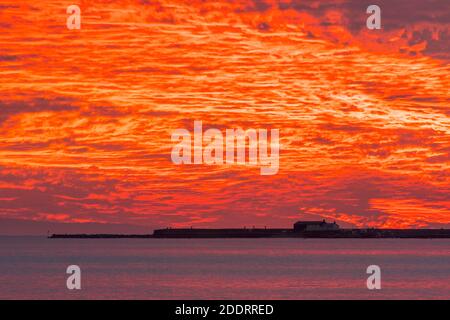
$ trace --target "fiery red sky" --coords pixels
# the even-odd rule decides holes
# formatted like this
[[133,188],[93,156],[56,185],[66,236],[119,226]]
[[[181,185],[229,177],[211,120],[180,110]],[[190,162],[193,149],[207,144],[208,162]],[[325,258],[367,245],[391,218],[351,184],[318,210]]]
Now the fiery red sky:
[[[224,1],[175,0],[67,1],[37,1],[1,0],[0,10],[0,233],[38,233],[49,228],[53,231],[149,231],[161,227],[225,227],[262,226],[285,227],[300,219],[336,219],[342,226],[415,227],[450,227],[450,2],[446,0],[377,0],[382,12],[382,30],[366,29],[366,8],[373,2],[344,0],[326,1]],[[261,176],[257,167],[233,165],[174,165],[171,160],[171,132],[178,128],[192,129],[195,120],[202,120],[205,128],[278,128],[280,132],[280,167],[277,175]],[[82,11],[82,30],[68,30],[66,8],[77,3]]]

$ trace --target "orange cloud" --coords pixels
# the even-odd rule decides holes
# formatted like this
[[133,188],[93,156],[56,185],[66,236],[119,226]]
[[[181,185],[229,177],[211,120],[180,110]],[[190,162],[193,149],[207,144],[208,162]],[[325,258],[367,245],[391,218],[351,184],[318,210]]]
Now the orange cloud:
[[[95,222],[152,227],[201,225],[206,226],[239,226],[248,225],[287,226],[303,215],[312,217],[321,216],[353,225],[401,227],[449,226],[450,138],[448,39],[448,21],[442,19],[448,1],[434,1],[435,7],[426,6],[426,1],[382,1],[381,5],[396,8],[396,13],[385,9],[384,29],[375,33],[365,30],[365,4],[348,1],[154,1],[145,5],[142,1],[82,1],[82,30],[66,30],[66,1],[34,4],[27,1],[3,1],[0,12],[0,95],[0,215],[12,219],[42,219],[72,222]],[[170,159],[172,131],[178,128],[191,128],[194,120],[202,120],[205,128],[280,128],[280,172],[272,177],[261,177],[257,168],[242,166],[174,166]],[[406,15],[398,16],[406,4],[410,7]]]

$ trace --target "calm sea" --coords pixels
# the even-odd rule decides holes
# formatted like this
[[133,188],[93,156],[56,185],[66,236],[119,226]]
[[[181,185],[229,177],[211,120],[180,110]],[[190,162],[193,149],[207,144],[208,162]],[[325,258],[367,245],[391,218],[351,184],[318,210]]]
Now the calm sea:
[[[0,299],[265,299],[380,299],[450,299],[450,240],[344,239],[335,240],[319,239],[233,239],[193,240],[142,239],[81,240],[49,239],[37,237],[0,237]],[[82,290],[70,292],[66,287],[66,268],[70,265],[79,265],[82,271],[81,280]],[[368,290],[366,286],[366,268],[370,265],[378,265],[381,269],[382,290]]]

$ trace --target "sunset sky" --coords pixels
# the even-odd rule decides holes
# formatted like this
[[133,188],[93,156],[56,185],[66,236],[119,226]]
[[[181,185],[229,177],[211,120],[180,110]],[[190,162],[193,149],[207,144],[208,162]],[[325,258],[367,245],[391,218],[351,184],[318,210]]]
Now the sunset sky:
[[[0,234],[15,234],[51,232],[150,232],[156,227],[289,227],[297,220],[323,219],[334,220],[346,227],[450,227],[450,0],[316,1],[260,1],[140,0],[102,1],[60,0],[38,1],[0,0]],[[280,129],[280,172],[271,176],[260,176],[260,167],[244,165],[174,165],[171,160],[171,133],[178,128],[193,130],[194,120],[202,120],[204,128]],[[366,7],[376,3],[382,8],[382,30],[368,30]],[[66,8],[77,3],[82,12],[82,30],[68,30]]]

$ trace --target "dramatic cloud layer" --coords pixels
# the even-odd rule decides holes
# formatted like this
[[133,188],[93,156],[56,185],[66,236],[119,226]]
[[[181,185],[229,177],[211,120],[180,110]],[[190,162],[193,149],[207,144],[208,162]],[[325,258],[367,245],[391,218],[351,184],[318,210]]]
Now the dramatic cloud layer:
[[[152,228],[169,226],[288,226],[297,219],[321,217],[356,226],[411,227],[450,226],[450,132],[449,1],[377,1],[382,9],[383,30],[366,30],[365,25],[367,2],[343,0],[329,1],[186,1],[178,0],[146,1],[79,1],[82,12],[82,30],[67,30],[66,23],[68,1],[7,1],[0,6],[0,219],[56,223],[119,224]],[[205,128],[279,128],[281,137],[280,171],[275,176],[260,176],[258,167],[232,165],[218,166],[196,165],[174,166],[170,160],[172,130],[179,128],[192,130],[194,120],[202,120]]]

